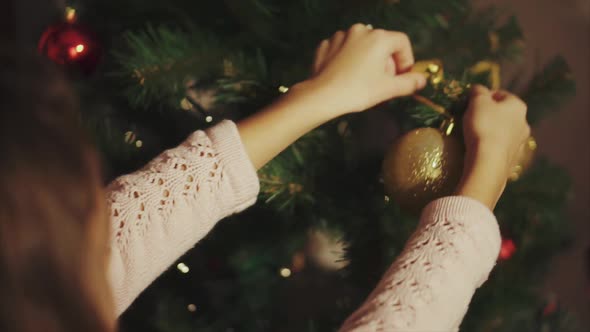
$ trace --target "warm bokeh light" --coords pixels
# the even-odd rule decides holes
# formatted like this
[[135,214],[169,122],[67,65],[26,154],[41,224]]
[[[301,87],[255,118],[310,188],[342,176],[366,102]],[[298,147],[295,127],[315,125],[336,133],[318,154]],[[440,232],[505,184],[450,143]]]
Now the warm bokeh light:
[[291,275],[291,270],[287,268],[282,268],[280,271],[280,275],[285,278],[290,277]]
[[66,21],[71,23],[75,21],[77,16],[76,13],[76,9],[71,7],[66,7],[65,13],[65,17]]
[[75,46],[70,48],[69,51],[69,55],[72,59],[77,57],[82,53],[84,52],[85,48],[86,47],[82,44],[78,44]]
[[190,270],[188,266],[184,263],[183,264],[182,262],[177,265],[177,268],[180,272],[185,274],[189,272]]
[[513,240],[511,239],[502,239],[501,249],[500,251],[499,258],[502,260],[506,260],[512,257],[512,256],[516,251],[516,246]]

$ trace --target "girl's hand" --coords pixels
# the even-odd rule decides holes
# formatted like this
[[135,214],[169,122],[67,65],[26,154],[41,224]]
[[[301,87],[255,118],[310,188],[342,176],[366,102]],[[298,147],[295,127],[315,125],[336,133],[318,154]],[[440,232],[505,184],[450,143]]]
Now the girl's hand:
[[396,97],[410,95],[423,88],[426,84],[426,79],[422,74],[409,72],[415,62],[410,41],[405,33],[375,29],[363,24],[355,24],[347,31],[337,31],[331,39],[322,41],[317,49],[313,67],[313,77],[302,84],[309,86],[319,94],[333,113],[330,117],[335,117],[348,113],[363,111],[385,101]]
[[411,46],[408,37],[403,33],[381,30],[373,30],[366,25],[358,24],[353,26],[347,32],[339,31],[329,40],[323,41],[318,48],[314,63],[314,75],[309,79],[293,86],[288,93],[260,112],[241,121],[238,126],[242,141],[251,160],[256,168],[260,168],[301,136],[328,121],[348,113],[362,111],[394,97],[409,95],[425,86],[426,78],[421,74],[409,72],[414,62]]
[[505,167],[503,169],[507,177],[515,163],[518,153],[524,142],[530,135],[531,131],[526,119],[527,106],[519,97],[504,91],[492,92],[485,87],[478,85],[472,89],[472,97],[467,111],[464,118],[464,134],[468,154],[478,151],[485,151],[491,154],[495,154],[495,159],[503,162]]
[[526,119],[527,106],[521,99],[505,91],[499,91],[493,92],[482,86],[475,86],[472,90],[472,97],[467,111],[463,119],[466,148],[466,155],[463,178],[456,193],[460,195],[472,197],[493,208],[504,190],[508,176],[514,166],[520,150],[526,140],[530,135],[530,128]]

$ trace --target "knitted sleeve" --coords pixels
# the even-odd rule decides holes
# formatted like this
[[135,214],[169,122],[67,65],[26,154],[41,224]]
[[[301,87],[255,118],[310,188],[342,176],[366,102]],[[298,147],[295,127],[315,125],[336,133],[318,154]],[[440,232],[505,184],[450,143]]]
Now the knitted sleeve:
[[406,245],[404,250],[388,270],[376,288],[361,307],[349,317],[342,327],[341,331],[369,332],[386,331],[390,332],[401,331],[405,332],[418,331],[457,331],[475,290],[483,284],[495,264],[499,252],[501,239],[496,219],[489,209],[477,201],[463,197],[447,197],[434,202],[425,208],[418,228]]
[[118,178],[108,187],[107,198],[111,223],[111,255],[109,275],[118,315],[122,313],[142,291],[162,273],[179,257],[192,247],[211,230],[220,219],[244,209],[255,202],[259,189],[257,174],[244,149],[236,125],[229,121],[225,121],[207,131],[197,131],[178,147],[164,152],[140,171]]

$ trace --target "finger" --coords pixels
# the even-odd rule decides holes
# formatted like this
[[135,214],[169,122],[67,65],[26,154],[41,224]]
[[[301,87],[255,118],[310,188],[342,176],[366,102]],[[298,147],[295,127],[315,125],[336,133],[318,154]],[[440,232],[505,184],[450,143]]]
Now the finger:
[[495,101],[505,103],[516,105],[523,107],[526,107],[526,104],[517,96],[507,91],[503,90],[500,90],[493,92],[492,96]]
[[330,42],[327,40],[323,40],[320,44],[316,50],[313,67],[313,74],[317,74],[323,68],[328,52],[330,46]]
[[356,38],[360,36],[366,35],[368,33],[373,29],[368,25],[367,25],[360,23],[358,23],[351,26],[348,31],[349,32],[348,34],[350,38]]
[[386,73],[392,76],[395,76],[396,74],[396,67],[395,62],[392,56],[391,56],[387,58],[386,67]]
[[333,57],[341,49],[345,39],[346,35],[346,33],[342,31],[337,31],[334,35],[330,40],[330,46],[327,57],[329,59]]
[[476,84],[471,89],[471,95],[474,96],[485,95],[489,95],[491,92],[488,88],[482,85]]
[[517,96],[507,91],[499,90],[493,94],[493,98],[499,103],[516,111],[521,112],[523,116],[526,116],[527,110],[527,106],[525,102]]
[[389,81],[389,84],[383,84],[382,91],[382,96],[383,100],[389,99],[402,96],[407,96],[413,94],[426,86],[426,79],[423,74],[419,73],[409,72],[404,74],[403,74],[392,77]]
[[409,37],[405,33],[382,30],[375,30],[371,33],[382,35],[389,53],[393,55],[395,62],[397,73],[404,73],[410,70],[414,63],[414,57]]

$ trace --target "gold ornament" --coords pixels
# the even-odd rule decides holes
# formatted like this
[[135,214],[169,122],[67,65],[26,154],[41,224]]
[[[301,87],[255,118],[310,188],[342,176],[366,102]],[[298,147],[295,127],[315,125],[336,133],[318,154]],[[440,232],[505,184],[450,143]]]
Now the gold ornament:
[[489,73],[489,78],[490,88],[493,90],[497,90],[501,87],[500,66],[498,63],[492,61],[484,60],[477,63],[469,69],[472,74],[479,74],[487,72]]
[[448,113],[445,108],[437,104],[436,104],[429,99],[425,97],[418,95],[414,95],[413,98],[417,101],[429,107],[433,110],[449,119],[451,119],[451,117]]
[[192,110],[193,106],[192,104],[187,97],[185,97],[181,99],[180,104],[181,109],[185,110],[186,111]]
[[464,92],[464,88],[458,81],[454,80],[452,80],[443,88],[443,92],[448,96],[452,98],[456,99]]
[[452,194],[460,179],[463,167],[463,147],[459,140],[453,135],[446,135],[453,123],[451,120],[444,129],[422,128],[411,131],[396,141],[386,154],[383,164],[383,178],[386,191],[392,201],[398,204],[408,212],[419,213],[426,204],[435,199]]
[[327,230],[314,228],[309,231],[306,250],[308,256],[315,265],[325,270],[332,271],[340,270],[348,265],[349,261],[345,259],[346,250],[349,245],[342,240],[341,236],[336,235]]
[[537,144],[535,139],[531,135],[521,147],[517,161],[516,165],[513,168],[510,178],[511,181],[517,181],[530,167],[534,159],[535,153],[537,149]]
[[[427,77],[432,85],[436,86],[445,80],[444,73],[443,64],[440,59],[432,59],[428,60],[417,61],[413,66],[412,69],[413,72],[422,73]],[[478,74],[486,72],[489,72],[490,88],[496,90],[500,88],[501,84],[500,65],[496,62],[488,60],[482,60],[470,68],[469,72],[473,74]],[[490,35],[491,43],[495,42],[494,35]],[[451,80],[451,89],[453,88]]]
[[422,73],[427,77],[432,85],[437,85],[441,83],[444,79],[444,73],[442,61],[438,59],[432,59],[430,60],[425,60],[416,62],[413,66],[412,69],[413,72]]
[[[387,194],[385,202],[393,201],[409,212],[418,213],[429,202],[438,198],[452,194],[460,180],[463,168],[464,150],[463,145],[452,133],[454,126],[454,120],[444,107],[435,103],[424,96],[414,95],[414,99],[445,117],[440,129],[424,128],[414,130],[404,135],[394,143],[385,156],[383,164],[383,180]],[[426,74],[434,87],[445,81],[443,92],[449,96],[455,98],[464,92],[460,83],[455,81],[446,82],[444,77],[442,62],[437,59],[416,62],[412,71]],[[531,164],[537,145],[533,137],[530,137],[522,149],[519,159],[510,176],[511,181],[518,180],[522,174]],[[490,86],[493,90],[499,89],[501,84],[500,67],[498,63],[491,61],[485,60],[479,62],[468,70],[471,74],[488,73]]]

